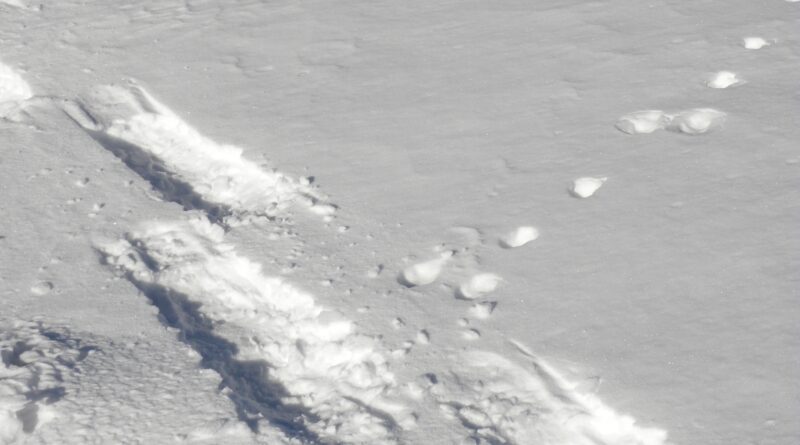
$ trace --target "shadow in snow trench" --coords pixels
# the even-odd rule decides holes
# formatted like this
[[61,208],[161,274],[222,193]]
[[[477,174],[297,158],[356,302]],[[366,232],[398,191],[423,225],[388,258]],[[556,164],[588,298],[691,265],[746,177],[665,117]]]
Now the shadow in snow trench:
[[199,210],[204,211],[211,222],[219,224],[227,230],[227,226],[224,222],[225,217],[231,215],[231,210],[227,206],[207,201],[188,184],[166,168],[158,157],[152,155],[141,147],[122,139],[111,136],[102,131],[90,129],[91,126],[97,126],[97,122],[81,103],[74,102],[68,102],[74,108],[63,108],[64,113],[93,139],[125,163],[128,167],[150,183],[157,190],[161,193],[164,199],[180,204],[184,210]]
[[[319,418],[302,406],[285,404],[281,399],[290,395],[283,385],[269,381],[269,365],[267,361],[250,360],[244,361],[235,359],[238,349],[236,345],[214,334],[212,324],[199,310],[200,304],[191,302],[187,296],[162,286],[139,281],[128,272],[125,277],[145,294],[152,303],[159,309],[160,319],[164,324],[176,328],[181,332],[179,338],[200,354],[202,366],[216,371],[222,378],[220,389],[227,387],[231,390],[228,395],[235,405],[239,419],[247,424],[253,431],[258,432],[258,423],[259,415],[284,432],[287,436],[311,444],[322,443],[317,435],[305,427],[305,421],[315,422]],[[145,257],[146,253],[140,252]]]

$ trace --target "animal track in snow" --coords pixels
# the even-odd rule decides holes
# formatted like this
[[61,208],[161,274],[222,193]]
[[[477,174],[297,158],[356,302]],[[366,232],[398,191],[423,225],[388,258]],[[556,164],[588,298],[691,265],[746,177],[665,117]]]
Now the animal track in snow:
[[695,135],[704,134],[721,126],[725,122],[726,114],[717,110],[709,108],[699,108],[681,112],[671,117],[668,129],[677,132],[690,135]]
[[497,306],[497,302],[491,301],[484,301],[486,302],[475,303],[469,310],[469,314],[475,318],[480,319],[485,319],[489,318],[494,311]]
[[307,181],[295,179],[277,171],[267,171],[242,156],[243,150],[235,146],[220,144],[204,136],[139,86],[134,84],[126,88],[119,86],[101,86],[94,89],[78,102],[64,102],[64,111],[102,145],[124,161],[129,167],[146,179],[169,200],[178,202],[188,209],[202,209],[214,220],[223,220],[230,225],[243,224],[255,218],[272,218],[295,203],[303,203],[316,213],[329,217],[335,210],[335,206],[324,202],[316,189]]
[[664,129],[690,135],[697,135],[704,134],[721,127],[726,118],[726,113],[710,108],[695,108],[671,114],[656,110],[650,110],[631,113],[620,118],[616,124],[616,128],[627,134],[642,134],[651,133],[657,130]]
[[737,74],[729,71],[719,71],[712,76],[708,81],[706,85],[711,88],[718,89],[724,89],[733,86],[741,85],[745,82],[738,78]]
[[747,49],[756,50],[760,49],[766,46],[770,46],[772,42],[768,42],[768,41],[761,37],[745,37],[742,42],[743,47]]
[[434,259],[419,263],[414,264],[405,268],[398,277],[398,281],[405,286],[410,287],[427,285],[432,283],[438,278],[442,271],[444,265],[450,260],[454,253],[453,251],[446,251],[441,253],[439,258]]
[[536,240],[539,236],[539,231],[536,227],[530,226],[521,226],[500,238],[499,243],[501,247],[508,248],[513,248],[520,247],[532,241]]
[[459,286],[457,293],[459,298],[472,300],[483,296],[494,291],[503,279],[500,276],[492,273],[480,273],[471,277],[465,282]]
[[203,356],[205,362],[220,374],[237,399],[247,401],[245,408],[287,428],[293,434],[306,435],[312,443],[396,443],[396,432],[413,423],[413,415],[388,395],[396,382],[376,341],[356,333],[351,322],[332,317],[316,304],[312,296],[279,278],[262,275],[261,265],[238,255],[232,246],[225,243],[223,228],[198,218],[187,222],[152,222],[127,235],[126,239],[97,245],[106,263],[117,268],[159,307],[162,315],[171,325],[182,331],[182,337]]
[[581,198],[587,198],[591,196],[607,181],[607,177],[598,178],[590,177],[582,177],[574,180],[569,191],[574,197]]
[[593,395],[580,393],[543,360],[531,356],[531,370],[526,369],[494,353],[482,351],[464,352],[449,373],[441,374],[427,384],[429,391],[445,412],[458,419],[481,443],[521,445],[534,443],[538,445],[665,445],[666,433],[659,429],[638,427],[630,416],[617,414]]
[[630,134],[647,134],[665,128],[667,121],[665,114],[659,110],[645,110],[628,114],[621,117],[616,124],[616,128],[625,133]]

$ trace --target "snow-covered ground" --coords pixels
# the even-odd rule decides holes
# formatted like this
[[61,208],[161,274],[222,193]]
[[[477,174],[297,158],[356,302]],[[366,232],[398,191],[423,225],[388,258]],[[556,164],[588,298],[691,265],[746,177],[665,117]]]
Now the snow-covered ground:
[[0,444],[252,444],[540,444],[544,445],[793,444],[800,442],[800,301],[800,198],[800,95],[800,1],[419,1],[64,1],[0,0]]

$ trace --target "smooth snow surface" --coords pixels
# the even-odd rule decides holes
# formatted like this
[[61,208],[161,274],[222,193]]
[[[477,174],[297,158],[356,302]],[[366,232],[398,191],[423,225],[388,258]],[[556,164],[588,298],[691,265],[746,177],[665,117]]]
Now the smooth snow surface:
[[144,444],[707,445],[800,443],[800,377],[799,232],[800,147],[796,73],[800,72],[800,2],[779,0],[677,1],[371,1],[139,0],[122,2],[0,0],[0,445]]

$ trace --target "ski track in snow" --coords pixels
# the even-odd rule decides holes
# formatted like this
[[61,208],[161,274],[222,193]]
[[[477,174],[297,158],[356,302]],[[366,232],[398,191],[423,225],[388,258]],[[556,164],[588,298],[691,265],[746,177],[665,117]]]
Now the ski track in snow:
[[445,413],[456,418],[468,429],[472,431],[471,442],[477,444],[595,445],[666,445],[666,433],[659,429],[638,427],[632,417],[618,414],[593,395],[579,393],[552,368],[540,359],[530,356],[532,372],[495,353],[483,351],[473,351],[460,354],[460,366],[455,367],[448,373],[428,380],[428,390],[436,399]]
[[222,375],[224,383],[232,392],[231,396],[242,409],[259,413],[291,435],[298,435],[312,442],[331,443],[396,443],[396,431],[414,421],[406,409],[392,398],[394,379],[374,341],[357,334],[349,321],[335,319],[314,303],[313,297],[278,278],[263,276],[260,265],[237,255],[232,246],[224,244],[222,228],[199,218],[188,222],[150,223],[124,240],[98,245],[108,263],[118,268],[160,308],[163,317],[180,330],[186,341],[198,350],[207,365]]
[[243,157],[241,148],[217,143],[201,134],[167,107],[159,102],[140,86],[134,84],[127,87],[109,85],[97,87],[77,102],[64,101],[65,112],[88,132],[91,136],[159,190],[167,200],[178,202],[186,209],[199,209],[205,211],[211,219],[233,226],[264,218],[271,219],[296,203],[300,203],[326,218],[331,218],[336,208],[325,200],[306,178],[298,180],[276,170],[266,170]]

